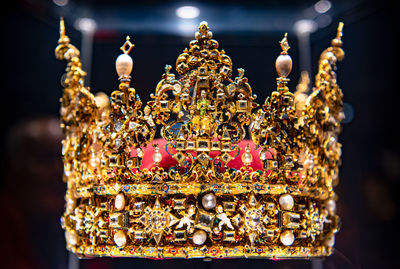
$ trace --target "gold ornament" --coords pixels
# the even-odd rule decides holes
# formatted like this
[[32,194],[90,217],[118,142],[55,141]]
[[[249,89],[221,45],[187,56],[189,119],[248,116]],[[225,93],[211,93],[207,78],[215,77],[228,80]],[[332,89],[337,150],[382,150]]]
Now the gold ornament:
[[[292,61],[288,53],[290,47],[286,33],[280,44],[283,51],[276,60],[277,88],[261,107],[257,104],[243,69],[238,69],[238,76],[233,78],[232,60],[215,40],[206,22],[201,23],[195,38],[177,59],[176,70],[179,76],[175,76],[168,65],[149,102],[142,109],[142,101],[130,84],[133,61],[129,54],[134,46],[128,37],[116,62],[116,68],[120,83],[108,100],[102,92],[94,96],[83,84],[86,73],[82,69],[78,49],[70,44],[62,19],[60,25],[60,38],[55,52],[57,58],[68,62],[62,81],[64,91],[61,100],[61,126],[65,134],[63,143],[64,180],[67,184],[65,213],[62,218],[62,226],[66,233],[67,249],[81,256],[145,257],[152,258],[216,258],[239,257],[264,258],[303,258],[327,256],[332,253],[339,220],[335,212],[337,197],[332,188],[337,185],[341,148],[338,138],[342,116],[342,93],[336,82],[336,63],[344,58],[341,39],[343,23],[339,24],[338,32],[330,47],[321,54],[315,86],[308,95],[308,77],[305,73],[296,93],[289,92],[288,84]],[[142,158],[153,146],[154,152],[150,159],[155,162],[151,168],[141,168]],[[161,135],[167,142],[165,149],[152,142],[159,126]],[[164,150],[176,161],[167,167],[163,166]],[[238,170],[230,166],[231,160],[243,163]],[[253,142],[240,146],[247,134]],[[253,165],[258,163],[262,168],[256,170]],[[258,148],[258,156],[251,153]]]

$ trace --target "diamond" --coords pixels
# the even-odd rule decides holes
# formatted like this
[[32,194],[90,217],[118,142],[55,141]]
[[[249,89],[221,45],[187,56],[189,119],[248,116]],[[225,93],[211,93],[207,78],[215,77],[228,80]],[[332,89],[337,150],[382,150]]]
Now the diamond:
[[120,192],[118,191],[120,190],[122,186],[118,183],[115,183],[113,187],[113,188],[116,192]]
[[195,225],[195,227],[208,231],[211,231],[211,228],[214,222],[215,216],[216,215],[207,212],[203,210],[199,210],[196,216]]
[[135,129],[138,125],[139,127],[139,124],[133,121],[130,121],[128,125],[129,129]]
[[224,153],[221,157],[222,161],[226,164],[230,161],[231,161],[232,158],[229,153]]
[[122,128],[124,125],[122,122],[117,121],[114,125],[114,128],[116,132],[119,132]]

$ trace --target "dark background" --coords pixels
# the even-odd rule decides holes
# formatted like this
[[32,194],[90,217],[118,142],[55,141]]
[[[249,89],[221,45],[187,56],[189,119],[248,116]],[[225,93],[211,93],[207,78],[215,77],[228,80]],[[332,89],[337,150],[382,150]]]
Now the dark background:
[[[3,216],[0,221],[0,251],[2,268],[67,268],[68,256],[59,219],[63,211],[65,184],[61,181],[62,167],[60,155],[62,135],[57,121],[61,92],[60,79],[66,64],[55,60],[54,52],[59,35],[59,16],[65,16],[67,33],[75,45],[80,48],[82,35],[73,25],[78,17],[94,17],[99,27],[94,35],[90,85],[94,92],[103,91],[109,94],[118,86],[114,63],[126,34],[130,35],[136,46],[131,54],[134,61],[133,84],[143,101],[147,101],[164,71],[165,63],[174,66],[176,58],[194,36],[194,32],[188,36],[178,30],[175,8],[188,3],[181,1],[96,1],[72,0],[63,8],[50,1],[17,0],[1,8],[2,95],[1,146],[0,211]],[[112,259],[108,258],[80,261],[81,268],[187,268],[250,267],[257,268],[370,268],[393,268],[398,254],[398,201],[400,166],[398,123],[398,46],[395,40],[398,34],[398,16],[394,7],[380,1],[332,1],[332,7],[326,14],[330,16],[331,22],[310,35],[312,71],[315,75],[319,53],[328,46],[335,34],[338,21],[345,23],[343,40],[346,57],[338,68],[338,82],[344,92],[347,118],[340,140],[343,145],[342,165],[340,173],[341,183],[336,189],[339,196],[338,213],[342,218],[342,227],[336,238],[336,253],[323,262],[313,261],[226,260],[207,262],[200,260],[178,260],[156,261],[141,259]],[[309,11],[317,1],[284,1],[259,2],[247,1],[193,1],[189,4],[200,6],[201,14],[195,21],[207,20],[214,36],[233,61],[235,69],[241,67],[246,69],[246,74],[260,104],[275,89],[274,61],[280,51],[278,43],[286,30],[292,48],[289,52],[294,62],[290,85],[293,92],[300,75],[298,42],[293,27],[294,21],[310,16]]]

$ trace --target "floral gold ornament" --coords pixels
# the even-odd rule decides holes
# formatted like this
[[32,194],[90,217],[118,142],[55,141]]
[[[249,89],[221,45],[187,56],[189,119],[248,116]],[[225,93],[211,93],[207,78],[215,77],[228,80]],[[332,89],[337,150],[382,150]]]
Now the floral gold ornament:
[[[337,63],[344,58],[341,41],[343,24],[339,24],[338,31],[329,48],[321,54],[314,87],[308,95],[308,76],[304,74],[297,91],[292,94],[288,87],[289,77],[292,67],[287,33],[280,43],[282,51],[275,64],[278,75],[276,91],[259,106],[243,70],[239,67],[235,78],[232,60],[216,41],[206,22],[201,23],[195,37],[176,59],[176,76],[168,64],[148,103],[143,104],[137,91],[131,86],[133,61],[129,54],[134,46],[129,37],[121,48],[122,54],[115,60],[119,85],[108,99],[102,92],[94,95],[84,85],[85,73],[82,69],[79,50],[71,44],[61,19],[60,26],[60,38],[55,52],[57,59],[68,61],[66,72],[62,77],[63,93],[61,100],[61,126],[65,134],[63,143],[64,180],[67,184],[65,212],[61,219],[67,242],[67,249],[82,257],[102,256],[162,258],[220,258],[237,257],[260,258],[305,258],[327,256],[333,252],[334,236],[338,229],[339,218],[336,214],[336,195],[333,189],[338,183],[338,168],[340,163],[341,145],[338,141],[340,122],[343,118],[342,93],[338,86],[335,72]],[[163,139],[154,139],[158,128]]]

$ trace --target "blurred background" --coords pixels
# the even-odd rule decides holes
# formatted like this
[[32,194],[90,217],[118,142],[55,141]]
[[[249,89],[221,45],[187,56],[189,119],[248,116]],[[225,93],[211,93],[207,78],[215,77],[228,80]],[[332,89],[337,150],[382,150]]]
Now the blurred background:
[[[186,268],[190,266],[197,268],[241,267],[264,268],[395,268],[398,245],[398,227],[400,163],[399,136],[395,126],[399,124],[397,72],[399,54],[395,40],[398,30],[397,9],[381,1],[337,1],[317,0],[293,1],[286,0],[262,1],[165,1],[14,0],[1,8],[2,93],[3,104],[1,142],[0,207],[2,212],[0,251],[2,268],[68,268],[68,263],[84,268]],[[164,71],[165,63],[174,66],[176,58],[192,39],[199,23],[206,20],[220,45],[233,60],[234,69],[243,67],[260,104],[276,87],[274,62],[280,51],[278,42],[287,31],[294,63],[289,85],[293,92],[303,70],[311,72],[311,82],[316,71],[319,54],[330,45],[339,21],[344,21],[344,47],[346,59],[338,65],[338,81],[344,93],[346,119],[340,139],[343,145],[343,162],[340,173],[338,213],[342,218],[342,227],[336,238],[336,253],[327,259],[307,261],[229,260],[206,262],[199,260],[177,260],[155,261],[140,259],[114,259],[108,258],[78,261],[68,255],[59,219],[63,212],[65,185],[62,181],[61,146],[62,133],[59,127],[58,116],[62,91],[60,80],[66,64],[55,59],[54,52],[59,36],[59,16],[65,17],[67,35],[81,51],[84,68],[89,73],[86,83],[91,86],[93,92],[103,91],[109,94],[119,86],[114,63],[127,34],[136,45],[131,54],[134,61],[133,84],[143,101],[147,101]]]

